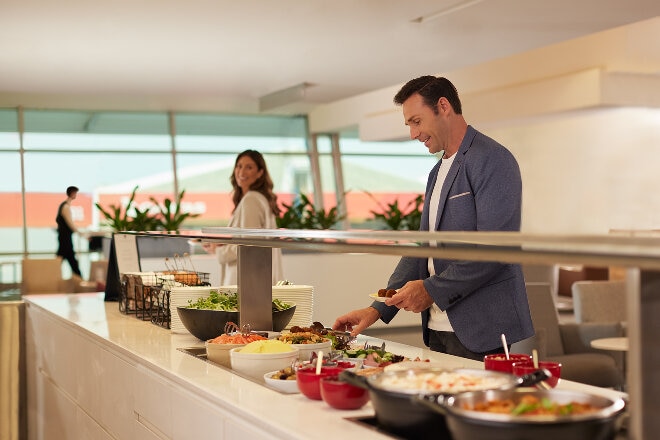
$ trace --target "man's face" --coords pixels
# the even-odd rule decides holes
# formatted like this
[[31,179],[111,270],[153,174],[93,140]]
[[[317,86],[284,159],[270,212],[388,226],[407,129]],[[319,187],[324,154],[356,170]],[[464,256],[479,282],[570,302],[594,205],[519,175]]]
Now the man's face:
[[414,94],[403,103],[402,107],[405,123],[409,127],[411,139],[416,139],[423,143],[432,154],[437,153],[445,149],[446,141],[447,126],[446,117],[442,109],[438,106],[439,111],[437,115],[433,109],[424,103],[422,96],[416,93]]

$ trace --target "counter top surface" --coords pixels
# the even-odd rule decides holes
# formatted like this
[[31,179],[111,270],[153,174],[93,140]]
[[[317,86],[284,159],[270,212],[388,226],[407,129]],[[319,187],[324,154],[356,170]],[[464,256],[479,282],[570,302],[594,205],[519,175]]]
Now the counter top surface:
[[[103,293],[71,294],[28,295],[23,298],[28,306],[41,308],[59,317],[66,324],[84,329],[88,335],[100,344],[109,346],[120,352],[137,365],[141,365],[194,392],[212,404],[233,412],[278,437],[287,438],[309,438],[323,426],[323,438],[354,436],[377,439],[391,438],[352,422],[346,418],[367,417],[375,414],[370,403],[358,410],[344,411],[332,409],[323,402],[310,400],[300,394],[286,395],[239,376],[224,368],[185,353],[179,348],[204,347],[204,343],[190,334],[175,334],[168,330],[130,315],[119,313],[117,302],[105,302]],[[483,368],[483,363],[414,347],[386,341],[387,350],[413,359],[418,357],[441,363],[448,368]],[[562,380],[557,388],[580,390],[612,397],[626,396],[618,392]],[[381,340],[369,337],[370,343],[381,344]],[[357,342],[364,342],[367,338],[361,335]]]

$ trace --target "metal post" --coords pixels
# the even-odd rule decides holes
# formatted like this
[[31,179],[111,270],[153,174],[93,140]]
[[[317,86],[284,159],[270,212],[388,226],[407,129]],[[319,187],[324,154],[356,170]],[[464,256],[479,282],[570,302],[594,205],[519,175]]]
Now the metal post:
[[654,438],[660,430],[660,418],[656,417],[660,409],[660,400],[658,396],[660,392],[660,324],[660,272],[647,270],[629,270],[628,279],[627,328],[630,346],[627,355],[627,377],[628,393],[630,397],[629,408],[630,419],[629,434],[629,439],[649,439]]
[[317,144],[317,135],[315,134],[310,136],[310,141],[308,145],[308,152],[310,160],[310,165],[313,179],[314,205],[319,209],[324,208],[323,192],[321,180],[321,174],[319,160],[319,156]]
[[347,208],[344,185],[343,168],[341,158],[341,154],[339,142],[339,135],[335,133],[331,135],[332,156],[333,162],[336,198],[339,215],[343,217],[342,224],[342,229],[346,230],[350,229],[350,224],[348,219]]
[[240,325],[249,324],[253,330],[273,330],[272,311],[272,249],[267,247],[245,246],[238,246],[238,260],[237,264],[238,280],[238,298],[240,314]]
[[168,120],[170,135],[171,145],[171,149],[173,172],[173,184],[174,198],[177,204],[181,202],[177,198],[179,194],[178,182],[177,163],[176,140],[176,129],[174,113],[171,110],[168,114]]
[[23,258],[27,258],[28,254],[28,241],[27,226],[26,203],[25,166],[24,130],[24,114],[23,107],[19,106],[17,110],[18,116],[19,146],[20,166],[21,186],[22,208],[23,230]]

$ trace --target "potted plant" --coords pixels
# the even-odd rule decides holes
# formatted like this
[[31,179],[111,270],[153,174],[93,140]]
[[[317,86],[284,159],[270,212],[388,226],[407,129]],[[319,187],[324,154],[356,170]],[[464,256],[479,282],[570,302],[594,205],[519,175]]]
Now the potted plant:
[[185,190],[182,190],[178,195],[174,202],[168,198],[165,198],[162,205],[153,197],[149,198],[159,209],[159,216],[155,217],[156,228],[168,231],[178,231],[185,220],[189,218],[194,218],[200,215],[181,211],[181,202],[185,194]]
[[[133,219],[128,215],[128,211],[132,208],[138,186],[136,186],[132,191],[128,201],[125,207],[119,206],[113,204],[109,206],[109,210],[104,209],[99,203],[95,203],[96,208],[101,212],[114,232],[133,230]],[[144,212],[139,214],[144,217]],[[140,221],[144,224],[144,218]]]
[[371,193],[367,192],[365,193],[376,202],[381,209],[380,213],[373,210],[369,211],[374,215],[373,219],[381,222],[385,224],[385,229],[396,230],[419,230],[422,214],[421,210],[423,203],[423,195],[419,194],[414,199],[409,201],[404,208],[399,208],[399,201],[396,200],[383,206]]
[[185,193],[185,189],[181,191],[173,202],[170,198],[165,198],[162,205],[153,197],[149,198],[157,209],[156,215],[151,213],[155,210],[151,207],[141,210],[135,205],[134,201],[138,186],[136,186],[133,190],[125,206],[110,205],[109,209],[105,209],[98,203],[94,204],[101,212],[114,232],[129,231],[146,231],[155,230],[178,231],[185,219],[197,217],[199,214],[186,213],[181,211],[181,201]]
[[319,208],[317,209],[305,194],[300,194],[298,198],[290,205],[282,203],[283,208],[282,212],[276,220],[278,228],[299,229],[330,229],[338,222],[343,220],[344,216],[339,215],[339,212],[336,206],[326,210]]

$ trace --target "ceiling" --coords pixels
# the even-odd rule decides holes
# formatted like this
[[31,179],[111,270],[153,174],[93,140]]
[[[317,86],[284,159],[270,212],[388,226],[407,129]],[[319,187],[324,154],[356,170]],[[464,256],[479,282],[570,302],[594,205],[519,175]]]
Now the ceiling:
[[305,113],[316,105],[399,84],[415,76],[455,70],[660,15],[660,3],[656,0],[327,0],[117,0],[2,0],[0,7],[0,107],[23,106],[217,111],[243,113]]

